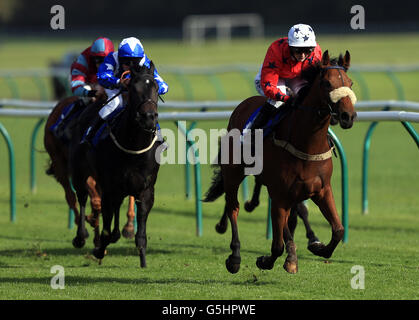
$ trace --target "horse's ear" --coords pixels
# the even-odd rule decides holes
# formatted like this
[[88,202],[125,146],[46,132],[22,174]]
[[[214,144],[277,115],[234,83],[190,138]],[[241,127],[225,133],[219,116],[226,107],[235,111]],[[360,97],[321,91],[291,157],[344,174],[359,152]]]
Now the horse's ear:
[[154,74],[155,66],[152,60],[150,60],[150,73],[153,74]]
[[325,66],[329,65],[330,61],[330,59],[329,54],[327,49],[323,54],[322,59],[322,65]]
[[349,69],[350,65],[350,55],[349,51],[346,50],[345,57],[344,55],[342,66],[347,70]]

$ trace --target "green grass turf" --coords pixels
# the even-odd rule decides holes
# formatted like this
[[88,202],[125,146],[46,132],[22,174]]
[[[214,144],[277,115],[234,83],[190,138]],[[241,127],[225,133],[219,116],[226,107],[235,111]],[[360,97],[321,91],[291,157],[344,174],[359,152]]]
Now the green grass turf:
[[[313,256],[306,248],[305,230],[300,220],[295,237],[299,258],[299,272],[295,275],[287,274],[282,268],[284,256],[279,258],[274,269],[270,271],[260,271],[255,264],[257,256],[269,254],[271,242],[266,239],[267,194],[263,189],[260,208],[250,214],[242,210],[238,219],[242,253],[242,265],[238,274],[230,275],[223,264],[229,253],[230,227],[225,235],[216,234],[214,227],[222,212],[224,202],[222,198],[213,203],[203,204],[203,236],[197,238],[195,228],[195,203],[184,198],[184,168],[180,165],[166,165],[161,167],[156,187],[156,200],[148,222],[148,268],[141,269],[133,240],[122,239],[108,247],[108,254],[100,265],[90,256],[93,245],[91,236],[82,250],[73,249],[71,242],[76,230],[67,228],[67,209],[62,188],[52,179],[44,174],[47,158],[44,152],[37,153],[37,194],[31,194],[29,190],[29,151],[30,133],[37,120],[2,118],[1,122],[10,133],[16,152],[17,192],[17,220],[15,224],[9,222],[8,160],[5,146],[0,147],[0,298],[5,299],[418,299],[419,261],[419,240],[417,236],[419,225],[417,189],[419,179],[417,147],[400,123],[381,123],[375,130],[371,147],[369,179],[369,215],[361,215],[361,172],[362,142],[369,123],[357,123],[349,130],[334,129],[345,149],[349,166],[349,242],[338,246],[332,258],[328,260]],[[144,42],[149,54],[161,65],[213,65],[233,63],[259,64],[271,40],[250,44],[243,41],[221,46],[213,42],[201,48],[183,47],[177,42]],[[400,39],[389,36],[324,38],[324,48],[330,47],[333,55],[347,48],[351,50],[354,63],[417,63],[419,59],[406,49],[418,44],[416,35]],[[13,41],[0,47],[1,68],[44,67],[48,59],[58,57],[71,47],[84,47],[85,41]],[[372,99],[395,99],[395,93],[384,76],[372,74],[365,77],[372,87]],[[316,207],[309,201],[310,221],[315,232],[323,242],[328,242],[331,235],[330,227]],[[237,83],[223,82],[227,88],[226,99],[243,99],[250,94],[249,85],[236,75],[227,75],[237,79]],[[65,268],[65,290],[53,290],[50,286],[51,277],[50,268],[58,264]],[[351,289],[351,268],[356,265],[365,267],[365,290]],[[215,99],[214,89],[209,93],[203,79],[197,79],[195,84],[196,100]],[[402,74],[408,99],[418,100],[414,74]],[[340,159],[334,159],[335,168],[333,183],[336,202],[340,213]],[[166,100],[183,99],[183,93],[175,79],[170,79],[171,90]],[[206,130],[225,127],[226,121],[198,122],[198,127]],[[202,185],[204,193],[210,184],[211,168],[202,164]],[[36,86],[24,92],[26,97],[36,97]],[[162,122],[163,127],[175,130],[174,123]],[[127,207],[125,202],[121,211],[121,224],[125,222],[124,213]],[[35,146],[42,151],[42,133]],[[400,42],[390,47],[385,45],[389,39]]]

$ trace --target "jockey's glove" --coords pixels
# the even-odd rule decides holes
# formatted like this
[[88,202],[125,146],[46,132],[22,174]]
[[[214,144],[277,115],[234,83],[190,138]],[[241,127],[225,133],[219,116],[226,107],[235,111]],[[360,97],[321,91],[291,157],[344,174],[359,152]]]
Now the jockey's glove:
[[90,90],[89,92],[88,90],[87,97],[95,97],[97,93],[97,90]]

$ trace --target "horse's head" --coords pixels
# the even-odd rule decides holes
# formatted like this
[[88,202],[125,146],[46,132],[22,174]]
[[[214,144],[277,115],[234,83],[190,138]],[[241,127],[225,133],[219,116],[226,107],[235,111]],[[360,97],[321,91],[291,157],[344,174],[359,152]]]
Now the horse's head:
[[322,56],[320,76],[319,82],[321,94],[322,104],[328,106],[328,109],[332,115],[331,124],[335,124],[339,122],[340,126],[344,129],[348,129],[352,127],[356,114],[354,107],[357,98],[351,88],[353,83],[346,73],[350,65],[350,55],[348,51],[346,51],[345,56],[340,55],[337,61],[332,59],[331,61],[327,49]]
[[136,65],[130,68],[131,79],[128,86],[129,96],[129,103],[130,115],[138,125],[139,128],[147,130],[155,130],[158,119],[157,103],[158,97],[158,85],[154,78],[154,71],[155,67],[152,61],[150,63],[150,67]]

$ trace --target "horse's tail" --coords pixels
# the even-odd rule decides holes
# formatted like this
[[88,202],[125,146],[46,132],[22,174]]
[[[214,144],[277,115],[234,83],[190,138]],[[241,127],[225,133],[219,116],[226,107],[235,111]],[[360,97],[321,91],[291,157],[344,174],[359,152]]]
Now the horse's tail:
[[213,166],[215,167],[211,185],[206,194],[204,200],[203,198],[203,202],[210,202],[214,201],[221,196],[224,192],[224,184],[222,175],[221,168],[218,164]]
[[221,157],[221,148],[217,156],[217,162],[211,166],[214,168],[213,178],[212,176],[212,183],[206,194],[204,200],[203,198],[203,202],[210,202],[214,201],[218,198],[225,192],[224,188],[224,184],[222,175],[220,163]]

